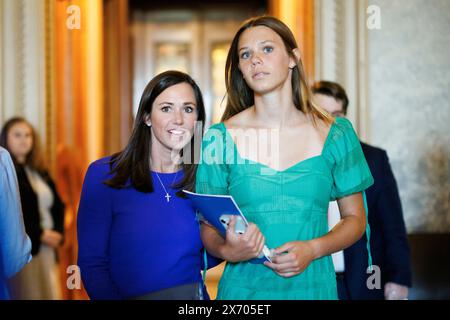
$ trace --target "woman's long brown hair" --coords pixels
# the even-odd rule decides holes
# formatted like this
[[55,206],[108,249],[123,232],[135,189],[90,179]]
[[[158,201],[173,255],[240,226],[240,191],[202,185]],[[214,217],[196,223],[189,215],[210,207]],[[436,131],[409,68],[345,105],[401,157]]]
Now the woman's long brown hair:
[[[189,84],[193,89],[197,105],[197,120],[200,124],[205,122],[205,110],[201,92],[198,86],[190,76],[184,73],[177,71],[166,71],[154,77],[147,85],[142,94],[132,133],[128,143],[124,150],[112,156],[110,163],[111,167],[110,173],[113,177],[103,182],[107,185],[119,189],[127,187],[130,183],[137,190],[148,194],[154,190],[150,173],[151,143],[151,131],[145,122],[146,116],[150,114],[152,110],[153,103],[158,96],[166,89],[176,84],[185,83]],[[195,187],[195,177],[197,165],[194,160],[189,163],[183,163],[184,178],[173,187],[193,191]],[[183,148],[190,152],[190,159],[198,159],[197,155],[200,151],[194,147],[201,144],[195,143],[194,139],[202,139],[203,129],[196,133],[198,134],[194,134],[187,148]],[[180,191],[176,194],[181,197],[185,195]],[[180,154],[183,158],[183,149]]]
[[[299,48],[292,33],[288,27],[281,21],[276,18],[269,16],[258,16],[250,19],[244,22],[234,37],[229,50],[226,62],[225,75],[227,94],[227,104],[223,115],[221,121],[224,121],[246,109],[254,105],[254,95],[253,91],[246,83],[241,72],[238,67],[239,63],[238,44],[241,34],[246,30],[253,27],[262,26],[268,27],[278,34],[282,39],[288,54],[297,61],[292,50]],[[293,102],[296,108],[306,114],[312,115],[313,122],[320,119],[330,124],[335,120],[325,111],[313,103],[311,91],[308,85],[301,58],[292,70],[292,82]]]
[[30,128],[32,135],[32,146],[30,151],[27,155],[24,164],[28,166],[32,169],[42,173],[46,172],[47,168],[45,164],[45,161],[41,152],[40,140],[35,130],[31,124],[24,118],[20,117],[15,117],[8,120],[4,125],[1,131],[0,138],[0,146],[1,146],[8,150],[15,164],[17,164],[17,161],[14,155],[11,151],[7,143],[8,134],[12,127],[17,124],[22,123],[26,124]]

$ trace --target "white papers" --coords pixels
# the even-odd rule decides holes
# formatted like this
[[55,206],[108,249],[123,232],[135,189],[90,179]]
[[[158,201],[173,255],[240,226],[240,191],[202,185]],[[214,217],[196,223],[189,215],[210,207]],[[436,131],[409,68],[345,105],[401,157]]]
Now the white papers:
[[[341,218],[337,201],[333,201],[329,203],[328,214],[328,222],[329,230],[330,230],[339,222]],[[332,258],[335,270],[335,272],[340,272],[338,273],[344,272],[345,268],[344,255],[343,251],[339,251],[333,254],[332,253]]]

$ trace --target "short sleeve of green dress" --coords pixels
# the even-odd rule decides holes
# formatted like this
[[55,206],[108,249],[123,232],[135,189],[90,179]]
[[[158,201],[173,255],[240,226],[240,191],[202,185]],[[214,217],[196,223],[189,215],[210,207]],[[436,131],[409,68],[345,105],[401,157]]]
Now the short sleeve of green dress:
[[[279,171],[257,162],[241,157],[232,138],[223,123],[211,126],[203,139],[201,160],[196,177],[196,191],[200,193],[219,194],[231,194],[249,221],[257,224],[266,239],[266,245],[270,248],[275,248],[291,241],[305,241],[325,235],[328,231],[328,220],[327,216],[329,201],[363,191],[374,182],[365,159],[357,136],[350,122],[339,117],[331,127],[324,145],[322,154],[303,160],[284,170]],[[266,266],[247,262],[227,263],[219,284],[218,299],[270,299],[337,299],[336,279],[331,256],[325,256],[312,262],[303,273],[289,278],[279,276]]]
[[331,195],[331,200],[335,200],[351,194],[365,190],[368,186],[372,185],[373,181],[370,171],[362,150],[360,142],[354,130],[350,121],[344,118],[337,118],[332,131],[331,129],[327,139],[326,148],[324,148],[323,155],[332,166],[333,183]]

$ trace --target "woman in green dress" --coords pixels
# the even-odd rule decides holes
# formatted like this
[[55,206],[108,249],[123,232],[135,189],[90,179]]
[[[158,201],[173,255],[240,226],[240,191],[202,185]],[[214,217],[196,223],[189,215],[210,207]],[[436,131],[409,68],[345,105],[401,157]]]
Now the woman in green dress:
[[[248,220],[252,222],[244,234],[233,234],[234,219],[224,240],[213,227],[202,223],[201,235],[206,248],[211,254],[228,261],[219,284],[218,299],[337,299],[336,281],[331,254],[349,246],[361,238],[366,228],[366,216],[363,193],[373,182],[357,136],[350,122],[345,119],[334,119],[311,101],[311,96],[301,62],[299,49],[289,28],[276,18],[264,16],[250,19],[244,23],[235,36],[228,54],[226,66],[227,104],[221,123],[211,126],[202,142],[202,160],[197,171],[196,189],[198,193],[231,194]],[[327,214],[329,201],[337,199],[342,220],[328,233]],[[259,254],[264,243],[273,250],[272,263],[254,264],[247,261]]]

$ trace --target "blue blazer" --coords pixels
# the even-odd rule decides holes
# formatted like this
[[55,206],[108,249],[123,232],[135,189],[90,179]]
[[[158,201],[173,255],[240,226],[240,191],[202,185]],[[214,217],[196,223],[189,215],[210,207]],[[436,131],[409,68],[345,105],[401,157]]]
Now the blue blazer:
[[368,279],[374,273],[366,273],[368,257],[366,246],[366,234],[352,246],[344,250],[345,267],[344,284],[348,297],[343,297],[340,289],[340,298],[355,299],[384,299],[384,283],[393,282],[410,287],[412,282],[409,245],[396,181],[391,168],[386,151],[361,142],[362,149],[374,179],[374,184],[366,190],[368,209],[368,218],[371,229],[371,236],[370,240],[373,263],[380,268],[381,278],[381,288],[369,290],[366,283]]

